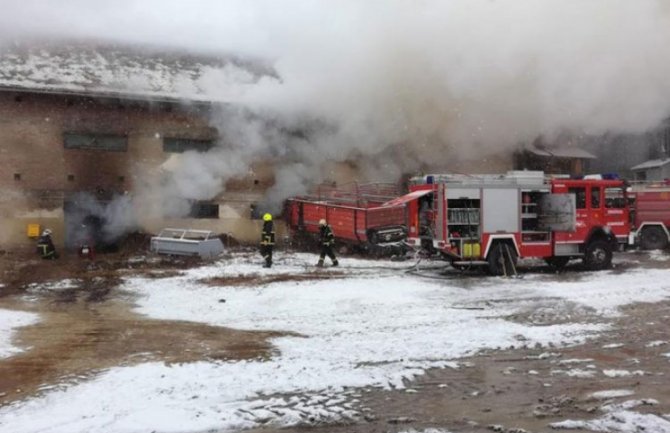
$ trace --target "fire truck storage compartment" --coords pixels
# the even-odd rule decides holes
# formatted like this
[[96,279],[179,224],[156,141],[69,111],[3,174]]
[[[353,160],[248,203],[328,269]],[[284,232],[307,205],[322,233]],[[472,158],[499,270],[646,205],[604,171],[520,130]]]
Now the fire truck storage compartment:
[[521,191],[521,236],[522,242],[550,242],[550,231],[541,222],[541,213],[540,204],[547,191],[542,191],[525,189]]
[[519,231],[519,215],[520,211],[519,200],[519,188],[485,188],[483,190],[482,229],[484,233],[494,233],[498,232],[513,233]]

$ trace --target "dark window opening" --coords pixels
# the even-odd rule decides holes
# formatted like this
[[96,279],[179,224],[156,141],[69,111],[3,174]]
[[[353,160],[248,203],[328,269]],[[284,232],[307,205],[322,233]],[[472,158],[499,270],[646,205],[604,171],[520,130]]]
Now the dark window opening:
[[115,151],[127,151],[127,137],[120,135],[99,134],[81,133],[64,133],[64,148],[69,149],[94,150]]
[[66,101],[66,105],[69,107],[73,106],[74,105],[74,101],[71,99],[67,99]]
[[22,96],[15,96],[14,99],[15,102],[20,103],[24,100],[23,99]]
[[591,192],[591,207],[592,209],[596,209],[600,208],[601,204],[601,193],[600,188],[596,187],[592,187]]
[[611,187],[613,188],[605,188],[605,200],[606,208],[611,209],[611,208],[620,209],[626,207],[626,203],[625,196],[623,188]]
[[585,209],[586,207],[586,191],[584,187],[575,187],[573,188],[569,188],[568,193],[570,194],[574,194],[576,198],[576,208],[579,209]]
[[255,179],[254,181],[254,185],[259,185],[259,183],[260,183],[258,179]]
[[16,181],[20,181],[21,179],[21,174],[19,173],[14,173],[14,180]]
[[125,180],[125,176],[118,176],[118,181],[119,183],[123,183]]
[[219,219],[219,206],[218,204],[199,202],[197,202],[192,204],[190,213],[189,217],[193,218],[204,219]]
[[198,152],[208,152],[215,144],[210,140],[188,139],[180,138],[164,138],[163,143],[163,151],[173,153],[182,153],[186,151],[194,150]]
[[261,212],[257,204],[253,203],[251,204],[250,205],[250,219],[254,220],[258,220],[261,219]]
[[70,182],[75,180],[75,176],[73,174],[69,174],[67,177],[67,180],[70,181]]

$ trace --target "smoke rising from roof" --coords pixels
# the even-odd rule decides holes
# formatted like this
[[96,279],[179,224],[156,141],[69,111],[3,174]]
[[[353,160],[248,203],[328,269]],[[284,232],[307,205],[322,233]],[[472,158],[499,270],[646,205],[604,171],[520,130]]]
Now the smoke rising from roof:
[[192,170],[178,170],[176,180],[185,196],[211,196],[227,178],[244,173],[253,159],[270,156],[277,161],[276,185],[271,198],[277,201],[324,177],[321,167],[325,161],[354,161],[371,180],[395,180],[400,173],[424,168],[457,170],[458,162],[504,151],[542,135],[550,137],[566,131],[576,134],[599,134],[607,132],[642,132],[654,127],[670,114],[670,49],[670,7],[665,0],[565,0],[339,1],[335,3],[300,1],[190,1],[123,1],[102,5],[78,0],[52,6],[33,0],[9,9],[0,20],[6,40],[48,32],[62,36],[112,39],[124,42],[170,45],[205,52],[222,52],[261,57],[272,62],[277,76],[235,82],[236,74],[212,72],[199,82],[213,98],[234,104],[253,116],[222,112],[212,117],[230,147],[214,149],[207,156],[189,155],[185,167],[201,166],[195,178]]

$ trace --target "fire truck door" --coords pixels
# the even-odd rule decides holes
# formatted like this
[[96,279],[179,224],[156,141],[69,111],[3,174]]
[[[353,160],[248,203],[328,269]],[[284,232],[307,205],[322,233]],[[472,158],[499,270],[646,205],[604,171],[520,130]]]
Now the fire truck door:
[[542,195],[539,201],[539,208],[538,225],[540,230],[559,232],[575,232],[576,228],[576,200],[574,195],[570,194],[554,194],[549,193]]
[[604,187],[604,203],[605,207],[604,212],[604,220],[606,225],[609,226],[617,237],[621,237],[628,236],[629,232],[629,217],[624,188],[622,187]]

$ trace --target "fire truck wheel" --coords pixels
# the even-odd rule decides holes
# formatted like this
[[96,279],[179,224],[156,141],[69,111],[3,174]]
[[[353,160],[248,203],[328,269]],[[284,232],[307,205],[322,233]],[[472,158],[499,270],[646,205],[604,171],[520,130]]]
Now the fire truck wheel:
[[515,271],[517,256],[515,248],[507,244],[498,242],[492,247],[487,259],[488,263],[488,270],[491,275],[512,275]]
[[643,228],[640,238],[640,245],[642,249],[646,250],[665,249],[668,245],[668,240],[667,236],[665,232],[661,227],[655,226],[649,226]]
[[610,268],[612,261],[612,247],[607,241],[601,240],[596,240],[589,243],[585,251],[584,262],[588,269],[593,270],[600,270]]
[[566,256],[553,256],[555,257],[550,257],[545,259],[545,262],[551,267],[558,270],[562,269],[566,266],[570,259],[570,257]]

